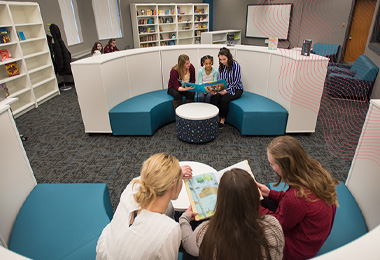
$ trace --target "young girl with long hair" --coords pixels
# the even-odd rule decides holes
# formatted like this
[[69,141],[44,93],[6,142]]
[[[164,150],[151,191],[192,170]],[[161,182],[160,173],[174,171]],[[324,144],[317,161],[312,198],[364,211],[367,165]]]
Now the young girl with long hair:
[[195,256],[199,255],[199,259],[252,259],[256,260],[271,259],[281,259],[284,245],[284,236],[279,222],[273,217],[268,215],[263,216],[259,216],[260,196],[257,185],[251,176],[245,171],[241,169],[233,169],[224,173],[220,181],[217,196],[217,201],[214,215],[209,220],[201,223],[193,232],[189,222],[194,214],[191,210],[191,207],[181,216],[179,221],[181,226],[182,236],[182,244],[187,253]]
[[189,86],[183,87],[178,79],[185,82],[195,83],[195,68],[190,62],[189,56],[183,54],[178,57],[178,63],[172,68],[170,72],[170,76],[168,84],[168,93],[174,97],[173,104],[175,110],[182,102],[182,96],[185,96],[186,101],[184,102],[189,103],[194,101],[194,92],[187,91],[195,87],[187,87]]
[[334,220],[336,209],[338,205],[336,189],[335,185],[339,183],[321,166],[319,162],[309,157],[306,152],[297,139],[289,136],[281,136],[276,138],[268,145],[267,152],[268,160],[271,166],[279,177],[278,185],[281,181],[290,186],[287,192],[271,190],[264,185],[257,183],[261,191],[263,196],[278,204],[278,208],[274,211],[261,207],[261,214],[270,214],[277,218],[282,226],[285,236],[285,240],[284,259],[308,259],[314,257],[322,246],[330,233]]
[[[201,58],[201,64],[202,68],[199,70],[198,75],[198,84],[206,83],[209,82],[216,81],[218,77],[218,71],[214,68],[212,67],[213,63],[213,57],[209,55],[206,55]],[[203,102],[210,103],[211,97],[211,93],[209,93],[205,92],[205,93],[202,92],[197,94],[200,102]]]
[[220,49],[218,56],[219,60],[219,64],[218,79],[225,79],[227,84],[227,89],[217,93],[212,93],[211,103],[215,105],[219,108],[219,118],[220,116],[219,124],[219,128],[223,128],[225,123],[229,108],[229,102],[236,99],[240,98],[243,92],[243,85],[241,79],[241,70],[240,66],[237,61],[234,60],[232,55],[229,49],[224,47]]
[[182,177],[184,173],[181,169],[178,160],[174,157],[164,153],[160,153],[152,156],[144,162],[141,171],[141,176],[131,181],[122,194],[117,208],[111,223],[105,227],[98,241],[97,248],[97,260],[114,259],[112,260],[125,259],[177,259],[181,238],[181,233],[179,224],[165,214],[166,210],[173,199],[177,199],[182,186]]

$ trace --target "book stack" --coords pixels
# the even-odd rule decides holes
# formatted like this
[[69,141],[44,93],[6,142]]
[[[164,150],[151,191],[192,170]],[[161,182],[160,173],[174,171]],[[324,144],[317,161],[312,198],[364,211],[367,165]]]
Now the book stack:
[[10,51],[7,49],[0,49],[0,53],[1,59],[2,62],[10,60],[12,60],[12,57]]
[[10,42],[9,31],[4,27],[0,27],[0,43],[6,43]]

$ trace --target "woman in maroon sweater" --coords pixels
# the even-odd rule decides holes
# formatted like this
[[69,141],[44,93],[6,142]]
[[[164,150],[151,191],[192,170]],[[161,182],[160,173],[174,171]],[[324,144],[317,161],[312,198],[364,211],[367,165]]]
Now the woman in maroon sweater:
[[315,256],[329,235],[334,222],[335,212],[338,205],[337,196],[335,185],[339,183],[315,160],[309,157],[301,145],[295,138],[288,136],[282,136],[274,139],[269,145],[267,149],[267,154],[270,165],[279,177],[279,182],[282,181],[289,185],[287,192],[271,190],[264,185],[257,183],[264,197],[278,204],[277,210],[273,211],[263,207],[260,208],[260,214],[269,214],[275,216],[280,223],[283,229],[285,237],[284,259],[298,260],[311,258]]
[[178,80],[185,82],[195,83],[195,67],[191,64],[188,55],[183,54],[178,57],[178,63],[171,69],[170,73],[170,77],[168,85],[168,93],[174,97],[173,104],[175,110],[182,102],[182,96],[186,96],[186,103],[193,102],[195,93],[187,91],[195,87],[187,87],[189,86],[183,87]]

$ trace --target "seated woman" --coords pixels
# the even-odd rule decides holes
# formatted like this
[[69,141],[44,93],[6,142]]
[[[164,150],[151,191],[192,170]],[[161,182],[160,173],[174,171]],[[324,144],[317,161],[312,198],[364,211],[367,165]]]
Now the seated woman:
[[116,45],[116,39],[110,38],[112,39],[109,39],[108,43],[104,48],[104,53],[109,53],[119,51],[119,50]]
[[179,222],[181,226],[182,236],[182,245],[186,252],[201,259],[281,259],[284,246],[284,236],[280,224],[274,217],[267,215],[259,216],[260,196],[257,185],[249,173],[241,169],[233,169],[224,173],[220,181],[217,196],[217,200],[215,212],[211,219],[202,223],[193,231],[190,225],[190,221],[195,214],[192,212],[191,207],[180,217]]
[[182,177],[186,175],[191,175],[191,171],[190,166],[180,167],[178,160],[174,157],[167,154],[156,154],[147,159],[143,164],[140,178],[135,178],[126,188],[121,195],[120,202],[110,224],[105,227],[97,243],[97,260],[110,259],[116,260],[120,259],[177,259],[181,238],[181,233],[179,224],[165,214],[169,205],[173,199],[177,199],[182,186]]
[[95,42],[93,47],[91,51],[91,55],[93,56],[97,56],[103,54],[103,48],[101,43],[99,42]]
[[284,232],[285,238],[284,259],[289,259],[293,260],[302,259],[308,259],[315,256],[329,235],[334,222],[335,212],[338,205],[336,189],[335,185],[339,183],[315,160],[309,157],[301,145],[295,138],[288,136],[280,136],[271,141],[267,149],[267,154],[270,165],[279,177],[279,182],[282,181],[289,185],[287,192],[271,190],[264,185],[257,183],[263,195],[278,204],[277,210],[272,211],[263,207],[260,208],[260,214],[269,214],[275,216],[282,226]]
[[240,98],[243,92],[243,85],[241,81],[241,71],[240,66],[237,61],[234,60],[231,53],[229,49],[224,47],[220,49],[218,56],[219,62],[218,79],[225,79],[227,84],[227,89],[221,91],[217,93],[213,92],[211,99],[211,103],[215,105],[219,108],[219,118],[220,116],[219,128],[223,128],[225,123],[225,119],[227,116],[229,108],[229,102],[236,99]]
[[168,84],[168,89],[167,93],[174,97],[173,104],[175,110],[182,102],[182,96],[185,96],[186,100],[185,103],[193,102],[194,98],[195,92],[189,92],[188,90],[195,88],[186,86],[184,88],[178,80],[185,82],[195,83],[195,70],[194,66],[190,62],[189,56],[183,54],[178,57],[178,63],[172,68],[170,72],[170,76]]

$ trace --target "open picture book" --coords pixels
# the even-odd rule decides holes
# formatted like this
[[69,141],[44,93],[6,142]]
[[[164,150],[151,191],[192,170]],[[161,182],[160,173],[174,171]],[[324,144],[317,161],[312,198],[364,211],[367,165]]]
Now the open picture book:
[[[255,179],[253,175],[247,160],[246,160],[215,173],[211,172],[201,174],[193,175],[192,179],[185,179],[184,181],[186,189],[189,199],[193,211],[199,214],[195,216],[195,220],[200,220],[205,219],[210,217],[214,214],[217,197],[217,194],[219,182],[223,174],[227,171],[234,168],[239,168],[247,171],[252,177],[255,182]],[[263,199],[263,198],[259,189],[260,194],[260,198]]]
[[225,79],[221,79],[221,80],[214,81],[205,83],[199,84],[184,82],[180,80],[178,80],[184,88],[185,86],[194,87],[194,89],[191,89],[187,91],[194,92],[209,92],[207,93],[215,92],[219,92],[223,90],[227,89],[227,84]]

